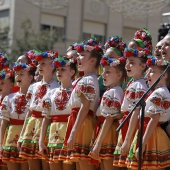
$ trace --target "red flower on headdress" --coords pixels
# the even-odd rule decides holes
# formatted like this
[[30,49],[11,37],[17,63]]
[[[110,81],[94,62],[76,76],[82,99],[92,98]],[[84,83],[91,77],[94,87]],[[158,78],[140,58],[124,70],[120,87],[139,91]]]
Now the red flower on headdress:
[[107,58],[102,58],[100,62],[101,65],[104,66],[108,65]]
[[120,63],[123,64],[124,64],[126,60],[124,59],[126,58],[123,57],[119,58]]
[[77,52],[80,53],[83,51],[83,47],[80,45],[78,45],[76,49]]
[[36,54],[35,58],[37,61],[41,61],[43,59],[43,55],[41,54],[37,55]]
[[96,45],[95,48],[98,52],[101,48],[100,47]]
[[54,61],[53,63],[55,67],[61,67],[61,65],[59,61]]
[[146,63],[147,66],[151,66],[152,64],[152,60],[153,59],[149,58]]
[[130,57],[134,55],[132,51],[125,51],[125,57]]

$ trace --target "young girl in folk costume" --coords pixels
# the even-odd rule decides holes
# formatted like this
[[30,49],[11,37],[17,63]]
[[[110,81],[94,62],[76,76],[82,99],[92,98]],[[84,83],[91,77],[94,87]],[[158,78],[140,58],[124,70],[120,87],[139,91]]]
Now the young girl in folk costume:
[[[49,91],[45,96],[42,102],[43,114],[45,116],[43,120],[39,143],[39,150],[42,155],[46,157],[50,164],[50,170],[56,170],[54,169],[63,170],[61,169],[68,170],[72,170],[74,169],[73,165],[63,164],[61,163],[63,162],[58,160],[60,152],[64,142],[67,124],[69,115],[70,115],[71,110],[68,104],[72,90],[72,79],[73,79],[76,72],[76,63],[74,63],[72,59],[68,59],[68,58],[64,56],[60,56],[53,61],[53,65],[56,69],[56,75],[59,82],[61,82],[61,86],[52,90]],[[51,122],[49,133],[49,137],[47,146],[45,145],[44,140],[47,128],[47,127]]]
[[[123,56],[124,49],[126,48],[126,44],[121,37],[117,36],[112,36],[110,37],[109,37],[104,46],[105,52],[105,54],[103,54],[107,57],[112,58],[118,58]],[[108,87],[107,87],[103,85],[103,81],[102,76],[99,76],[98,80],[99,82],[100,92],[100,96],[101,98],[104,92],[105,92]]]
[[[162,40],[161,55],[162,58],[170,62],[170,28],[168,32],[168,33]],[[167,133],[170,138],[170,120],[167,120],[169,121],[163,124],[161,124],[161,126]],[[168,88],[170,92],[170,88],[168,86]]]
[[[149,52],[147,49],[140,49],[138,50],[130,48],[126,48],[123,56],[127,58],[125,68],[128,76],[133,78],[133,82],[132,80],[128,85],[125,91],[124,97],[121,108],[121,113],[122,111],[123,115],[122,121],[123,121],[144,93],[146,92],[147,88],[146,82],[144,79],[144,74],[146,70],[146,64],[147,56]],[[130,138],[127,143],[126,139],[129,138],[127,134],[128,134],[127,130],[129,125],[136,129],[136,126],[133,126],[133,124],[126,122],[119,133],[118,143],[115,150],[114,154],[114,158],[113,165],[125,167],[126,165],[126,157],[128,153],[130,146],[131,143],[129,142]],[[140,107],[136,108],[134,112],[135,112],[139,113],[139,108]],[[137,122],[137,119],[135,119],[134,122]],[[124,149],[126,146],[126,150]]]
[[[29,66],[25,64],[16,63],[13,68],[15,72],[15,80],[17,84],[20,88],[20,91],[15,93],[10,94],[3,99],[1,107],[2,123],[0,139],[1,143],[4,137],[4,142],[2,146],[2,161],[6,162],[9,170],[13,170],[24,169],[22,170],[28,169],[28,165],[26,159],[19,158],[19,152],[17,148],[17,142],[19,138],[20,133],[22,129],[26,115],[26,114],[28,110],[26,106],[27,103],[25,94],[26,95],[29,85],[32,83],[35,71],[35,67],[31,65]],[[7,130],[6,138],[4,135],[5,133],[6,128]],[[8,73],[7,71],[6,76]],[[13,74],[13,71],[12,73],[9,74]],[[9,126],[7,129],[8,124]]]
[[[160,126],[160,122],[165,122],[170,119],[170,94],[168,90],[170,86],[170,71],[168,71],[162,78],[158,83],[153,91],[146,100],[145,112],[144,125],[144,132],[142,146],[142,168],[147,169],[161,169],[170,166],[170,142],[168,137],[161,127]],[[147,61],[147,65],[150,67],[148,71],[147,78],[149,86],[151,86],[158,78],[166,68],[168,63],[166,60],[159,60],[152,56],[149,56]],[[133,169],[137,169],[138,165],[138,159],[139,151],[137,139],[138,137],[138,133],[136,133],[134,140],[132,144],[129,156],[128,163],[128,167],[132,168]],[[131,130],[130,127],[129,130]]]
[[93,131],[94,117],[94,112],[96,111],[99,100],[99,86],[97,78],[97,72],[103,52],[101,48],[95,40],[91,39],[83,43],[77,47],[77,52],[79,53],[79,57],[77,59],[78,67],[78,71],[83,71],[84,75],[77,83],[71,95],[70,100],[70,105],[72,110],[70,116],[66,133],[65,141],[65,145],[62,150],[61,154],[64,156],[67,154],[67,163],[78,162],[81,170],[89,169],[90,170],[95,167],[88,164],[89,156],[88,158],[90,144],[92,136]]
[[[47,92],[52,89],[53,89],[60,86],[59,85],[53,78],[54,69],[52,66],[52,60],[58,56],[58,52],[56,51],[46,51],[48,52],[40,53],[36,53],[35,58],[36,61],[38,61],[38,66],[39,73],[44,76],[43,77],[42,81],[32,84],[29,88],[27,94],[27,101],[28,99],[27,107],[29,108],[23,128],[20,135],[20,139],[18,143],[18,148],[20,148],[20,157],[29,159],[28,160],[28,162],[30,170],[40,170],[40,164],[41,162],[37,153],[39,149],[38,148],[38,144],[40,133],[43,118],[42,114],[41,105],[42,99]],[[44,160],[42,166],[46,168],[47,169],[49,168],[47,163]]]
[[126,80],[125,59],[125,58],[122,57],[118,59],[115,59],[103,57],[101,61],[101,65],[104,67],[102,75],[103,79],[103,84],[110,87],[107,90],[103,95],[100,106],[97,112],[98,113],[99,111],[101,116],[102,114],[103,118],[105,118],[104,122],[100,131],[97,135],[97,139],[94,143],[93,148],[90,154],[89,153],[90,157],[91,157],[100,161],[102,160],[104,170],[108,170],[117,169],[116,167],[113,167],[113,153],[115,149],[117,143],[118,135],[116,131],[117,128],[119,124],[118,121],[122,116],[121,111],[120,113],[121,104],[123,97],[123,90],[121,87],[122,83]]
[[[5,96],[9,95],[13,87],[14,83],[14,74],[12,70],[8,68],[1,70],[0,73],[0,109],[2,105],[2,102]],[[6,165],[3,161],[2,163],[1,157],[2,159],[2,155],[0,157],[0,166],[3,166],[1,167],[0,168],[0,170],[4,170],[6,169]],[[2,150],[3,140],[4,139],[0,140],[0,150],[1,154],[2,154]],[[2,115],[0,118],[0,129],[2,129],[1,125],[2,117]],[[3,63],[1,63],[2,65],[3,68]],[[0,115],[1,115],[1,111],[0,110]]]

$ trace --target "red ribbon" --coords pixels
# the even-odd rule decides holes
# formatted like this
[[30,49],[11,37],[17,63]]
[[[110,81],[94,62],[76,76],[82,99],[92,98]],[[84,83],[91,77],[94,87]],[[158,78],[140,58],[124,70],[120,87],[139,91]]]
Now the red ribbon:
[[[80,109],[81,108],[72,108],[71,115],[70,113],[70,118],[68,124],[65,138],[64,145],[67,145],[67,141],[70,135],[72,129],[75,123],[77,115]],[[93,115],[93,111],[91,110],[89,110],[88,115]]]
[[[125,137],[128,129],[129,123],[129,121],[130,117],[124,124],[121,130],[123,142],[125,139]],[[129,111],[124,112],[122,113],[124,114],[122,120],[121,118],[121,122],[123,122],[129,113]]]
[[94,128],[94,141],[96,139],[99,133],[101,124],[103,124],[105,119],[106,118],[102,116],[98,116],[97,121]]

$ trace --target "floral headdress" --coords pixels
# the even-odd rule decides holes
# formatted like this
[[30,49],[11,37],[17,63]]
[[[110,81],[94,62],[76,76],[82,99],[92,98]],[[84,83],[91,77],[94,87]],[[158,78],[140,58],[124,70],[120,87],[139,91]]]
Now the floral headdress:
[[52,65],[54,68],[67,66],[71,64],[72,63],[73,63],[77,62],[72,59],[67,58],[67,56],[57,56],[59,57],[55,58],[52,64]]
[[143,48],[132,49],[134,48],[126,48],[124,52],[124,56],[125,58],[132,57],[132,56],[135,57],[147,57],[149,55],[150,51],[146,48],[142,49]]
[[0,80],[2,80],[12,77],[14,77],[14,71],[12,69],[6,68],[8,69],[4,69],[0,71]]
[[152,50],[152,38],[150,32],[145,28],[141,28],[141,29],[136,31],[134,37],[134,41],[136,41],[141,48],[148,48],[150,50],[150,54]]
[[43,52],[37,51],[35,54],[35,59],[36,61],[40,61],[45,58],[51,58],[52,60],[58,57],[58,51],[54,51],[50,50],[50,51]]
[[68,47],[67,52],[71,50],[76,51],[76,49],[79,43],[76,42],[72,44]]
[[146,63],[148,67],[156,65],[158,66],[162,66],[170,64],[167,60],[163,59],[159,59],[154,56],[150,56],[146,57],[148,58]]
[[83,42],[78,44],[76,47],[76,51],[79,53],[80,53],[84,51],[89,51],[90,52],[95,49],[97,51],[101,51],[102,49],[102,44],[98,42],[100,41],[97,40],[97,38],[93,37]]
[[113,37],[109,37],[105,45],[104,46],[105,50],[106,50],[111,47],[112,47],[115,52],[116,52],[119,57],[121,57],[123,54],[125,47],[126,49],[126,44],[121,37],[117,36],[111,36]]
[[36,66],[35,65],[34,63],[29,64],[23,63],[18,63],[16,62],[13,67],[14,72],[15,71],[18,71],[23,69],[27,71],[34,70]]
[[8,68],[9,66],[8,58],[7,55],[6,55],[2,53],[0,53],[0,70],[5,69],[3,68]]
[[121,57],[117,59],[113,58],[103,57],[102,58],[100,62],[101,66],[104,66],[102,67],[107,66],[116,66],[121,64],[125,64],[126,60],[124,57]]
[[35,57],[39,52],[40,54],[40,51],[34,50],[30,50],[24,54],[28,57],[28,64],[32,63],[30,62],[35,62]]

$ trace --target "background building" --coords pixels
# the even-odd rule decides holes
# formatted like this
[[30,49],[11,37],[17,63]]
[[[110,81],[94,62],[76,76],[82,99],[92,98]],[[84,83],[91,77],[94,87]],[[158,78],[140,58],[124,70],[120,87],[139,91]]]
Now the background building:
[[133,36],[135,31],[141,27],[147,27],[151,33],[153,40],[154,47],[158,40],[158,30],[160,27],[160,23],[169,22],[167,18],[161,16],[161,14],[165,12],[169,12],[170,6],[168,6],[159,11],[152,16],[145,17],[135,18],[135,16],[130,19],[125,17],[120,13],[116,13],[103,2],[99,1],[91,0],[69,0],[69,3],[67,7],[60,9],[45,9],[36,6],[30,3],[25,0],[0,0],[0,26],[1,30],[5,27],[9,27],[9,31],[10,43],[14,43],[15,38],[22,37],[23,31],[21,28],[21,24],[26,20],[30,19],[30,28],[37,32],[41,30],[49,30],[50,32],[54,32],[57,36],[55,48],[58,49],[59,53],[63,54],[67,48],[69,44],[76,41],[80,41],[84,39],[88,38],[92,35],[96,36],[104,43],[107,37],[113,35],[117,35],[122,36],[124,40],[128,43]]

